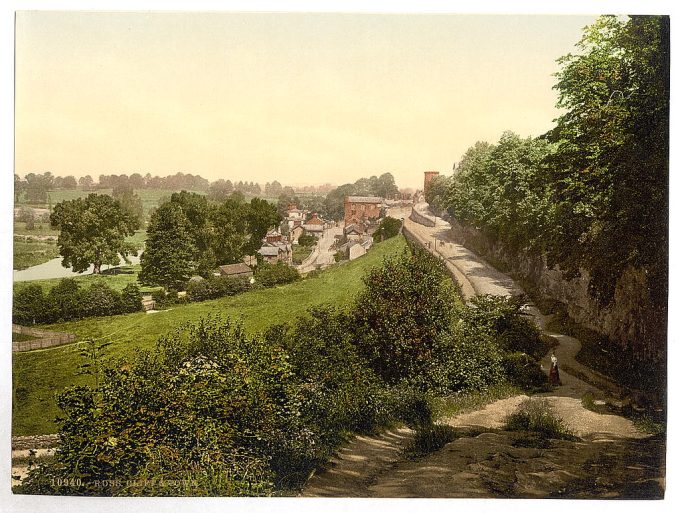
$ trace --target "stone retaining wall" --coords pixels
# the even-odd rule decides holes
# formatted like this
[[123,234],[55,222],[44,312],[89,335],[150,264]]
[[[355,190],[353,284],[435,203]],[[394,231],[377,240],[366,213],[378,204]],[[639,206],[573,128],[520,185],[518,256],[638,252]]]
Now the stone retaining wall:
[[508,266],[514,273],[534,286],[541,297],[555,300],[563,304],[570,318],[576,322],[606,337],[621,348],[634,350],[641,359],[652,361],[664,361],[666,352],[666,321],[651,302],[646,275],[642,269],[628,268],[618,280],[613,301],[604,307],[589,293],[590,275],[583,269],[580,276],[574,279],[566,279],[559,268],[549,268],[545,257],[512,250],[502,242],[494,241],[476,229],[462,224],[454,219],[449,219],[454,237],[457,241],[483,257],[490,257]]
[[434,218],[430,216],[424,211],[420,211],[414,206],[411,211],[410,218],[413,221],[419,224],[429,227],[435,227],[435,222]]

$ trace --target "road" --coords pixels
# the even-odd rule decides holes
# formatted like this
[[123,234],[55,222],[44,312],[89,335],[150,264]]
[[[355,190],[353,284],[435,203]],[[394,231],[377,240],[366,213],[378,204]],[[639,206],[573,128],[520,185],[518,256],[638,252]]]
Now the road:
[[310,255],[298,268],[300,273],[307,273],[315,269],[327,267],[335,263],[334,256],[335,252],[331,247],[335,241],[335,235],[342,235],[344,223],[341,221],[335,226],[324,231],[313,251]]

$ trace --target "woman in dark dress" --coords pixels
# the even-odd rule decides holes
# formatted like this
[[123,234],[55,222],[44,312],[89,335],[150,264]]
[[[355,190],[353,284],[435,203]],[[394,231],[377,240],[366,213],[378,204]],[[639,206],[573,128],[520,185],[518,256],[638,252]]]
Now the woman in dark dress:
[[560,384],[559,370],[557,363],[557,358],[553,350],[550,358],[551,360],[551,366],[549,376],[549,381],[552,386],[556,386]]

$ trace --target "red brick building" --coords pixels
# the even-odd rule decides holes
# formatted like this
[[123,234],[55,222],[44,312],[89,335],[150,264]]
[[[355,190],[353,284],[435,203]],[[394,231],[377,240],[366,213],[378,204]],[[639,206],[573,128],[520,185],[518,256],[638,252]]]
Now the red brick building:
[[424,184],[423,193],[427,193],[428,188],[429,184],[434,177],[439,175],[439,171],[425,171],[424,174]]
[[346,196],[344,202],[344,220],[346,226],[353,223],[361,223],[376,220],[380,217],[383,199],[378,197]]

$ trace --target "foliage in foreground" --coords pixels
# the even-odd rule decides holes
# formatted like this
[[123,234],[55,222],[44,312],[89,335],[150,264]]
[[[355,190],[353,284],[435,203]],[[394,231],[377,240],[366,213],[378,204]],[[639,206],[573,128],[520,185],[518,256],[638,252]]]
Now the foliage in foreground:
[[[483,333],[466,326],[465,307],[448,294],[450,286],[425,253],[407,250],[400,258],[386,261],[381,269],[368,274],[365,294],[361,294],[348,311],[321,307],[287,325],[277,325],[260,334],[248,337],[240,325],[220,318],[206,318],[161,338],[155,351],[139,353],[135,358],[109,363],[93,387],[72,387],[59,395],[61,442],[53,461],[34,470],[18,491],[25,493],[95,495],[269,495],[301,487],[309,473],[326,460],[349,433],[371,432],[399,421],[420,430],[430,427],[433,414],[428,392],[482,390],[503,379],[501,333],[493,331]],[[383,363],[371,358],[376,345],[392,340],[402,341],[404,351],[388,355],[399,371],[386,373]],[[432,307],[434,327],[423,328],[417,324],[423,315],[418,308],[405,308],[409,298]],[[368,302],[379,294],[390,274],[401,283],[381,298],[380,310],[367,310]],[[406,329],[418,337],[411,349],[397,331]],[[380,315],[394,322],[380,322]],[[430,380],[437,368],[437,381]]]

